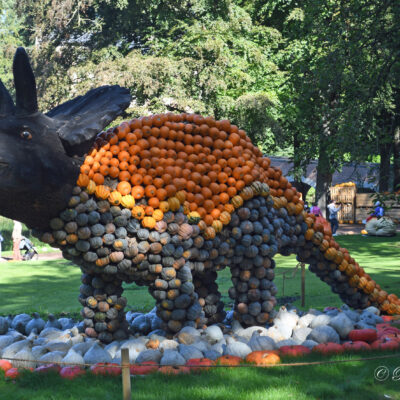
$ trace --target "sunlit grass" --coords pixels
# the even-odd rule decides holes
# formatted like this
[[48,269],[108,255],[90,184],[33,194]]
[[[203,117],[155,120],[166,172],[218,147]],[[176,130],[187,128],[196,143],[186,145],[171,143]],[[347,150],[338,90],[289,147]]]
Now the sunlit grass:
[[[2,301],[0,305],[0,315],[37,311],[44,313],[77,313],[81,310],[77,298],[79,291],[81,270],[66,260],[61,260],[0,263],[0,292],[2,296]],[[388,292],[400,293],[400,243],[398,237],[390,238],[363,237],[359,235],[347,236],[337,237],[338,242],[349,249],[352,255],[379,284]],[[297,264],[295,256],[285,257],[277,255],[275,259],[276,263],[276,274],[275,283],[278,289],[278,299],[284,295],[284,300],[294,298],[293,304],[300,307],[301,283],[301,272],[299,267],[293,278],[293,273]],[[327,306],[339,306],[343,303],[338,296],[330,291],[329,287],[314,274],[306,269],[306,296],[305,309],[314,308],[323,308]],[[148,311],[152,309],[155,303],[145,287],[130,284],[125,286],[124,294],[128,299],[128,309],[140,311]],[[231,285],[229,268],[219,273],[218,282],[227,310],[231,308],[233,302],[228,296],[228,290]],[[283,275],[285,271],[286,276],[283,294]]]

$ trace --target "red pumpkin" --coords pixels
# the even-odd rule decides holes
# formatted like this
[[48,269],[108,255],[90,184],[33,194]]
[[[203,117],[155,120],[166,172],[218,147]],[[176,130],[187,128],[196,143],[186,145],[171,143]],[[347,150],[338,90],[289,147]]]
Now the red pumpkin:
[[74,366],[70,367],[66,366],[68,367],[63,367],[60,371],[60,376],[63,378],[71,380],[76,378],[77,377],[85,374],[86,372],[84,369],[78,366]]
[[2,371],[6,372],[13,367],[12,366],[12,365],[8,360],[0,359],[0,370],[4,370]]
[[202,371],[207,370],[216,363],[212,360],[207,358],[196,358],[194,359],[190,359],[186,362],[186,366],[190,368],[191,371]]
[[371,349],[376,350],[388,351],[397,350],[400,348],[400,344],[399,342],[394,340],[390,340],[380,339],[381,340],[377,340],[372,343],[371,344]]
[[313,352],[317,352],[325,355],[338,354],[343,353],[344,349],[342,345],[335,343],[330,342],[326,343],[323,343],[319,344],[313,348]]
[[400,331],[399,329],[392,326],[386,326],[385,328],[381,329],[378,328],[378,334],[377,332],[378,338],[378,339],[385,338],[390,338],[396,340],[400,340]]
[[216,364],[220,365],[233,366],[238,365],[243,362],[243,359],[242,358],[238,356],[228,355],[224,355],[219,357],[216,359]]
[[45,374],[51,372],[55,372],[59,373],[61,369],[61,368],[59,365],[55,364],[45,364],[38,367],[33,371],[35,372]]
[[374,329],[360,329],[358,330],[353,330],[349,332],[348,336],[351,341],[364,341],[368,343],[371,343],[377,340],[377,331]]
[[5,373],[5,377],[8,379],[16,379],[18,378],[20,374],[20,370],[17,368],[13,368],[15,367],[8,369]]
[[365,342],[361,341],[356,341],[354,342],[345,342],[343,345],[344,349],[347,351],[353,351],[355,352],[372,350],[369,344]]
[[305,355],[311,353],[311,351],[308,347],[300,345],[293,345],[291,346],[284,346],[280,347],[279,352],[281,356],[300,357]]
[[392,316],[384,315],[380,317],[382,318],[384,322],[390,322],[395,318]]
[[13,368],[15,367],[8,369],[5,373],[5,377],[8,379],[17,379],[20,375],[22,371],[28,371],[26,370],[33,371],[34,369],[30,367],[28,368]]
[[134,364],[130,365],[130,373],[133,375],[145,375],[157,372],[159,368],[157,363],[153,361],[147,361],[140,364],[141,365]]
[[96,375],[116,375],[114,376],[121,375],[122,370],[119,364],[113,363],[98,363],[91,366],[90,369],[91,372]]

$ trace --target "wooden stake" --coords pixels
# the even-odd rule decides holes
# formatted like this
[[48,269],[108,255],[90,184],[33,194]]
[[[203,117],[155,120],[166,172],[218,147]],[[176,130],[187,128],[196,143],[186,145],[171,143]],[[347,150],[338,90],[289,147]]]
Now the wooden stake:
[[301,306],[304,307],[305,305],[305,264],[303,263],[301,263]]
[[123,396],[123,400],[131,400],[131,383],[129,363],[129,349],[125,348],[124,347],[121,351],[122,359],[122,384]]

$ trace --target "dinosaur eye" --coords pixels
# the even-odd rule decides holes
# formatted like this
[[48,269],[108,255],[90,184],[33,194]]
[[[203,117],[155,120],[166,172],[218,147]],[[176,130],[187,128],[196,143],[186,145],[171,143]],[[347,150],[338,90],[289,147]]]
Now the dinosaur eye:
[[20,133],[21,138],[22,138],[26,140],[28,140],[32,139],[32,134],[28,131],[24,131]]

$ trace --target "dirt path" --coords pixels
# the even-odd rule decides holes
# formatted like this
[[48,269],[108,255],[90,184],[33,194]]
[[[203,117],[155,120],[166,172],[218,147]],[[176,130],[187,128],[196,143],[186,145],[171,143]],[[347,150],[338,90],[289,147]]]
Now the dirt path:
[[[50,252],[45,252],[38,255],[38,260],[43,261],[54,260],[63,258],[61,251],[54,251]],[[5,262],[12,261],[12,257],[7,256],[0,259],[0,262]]]

